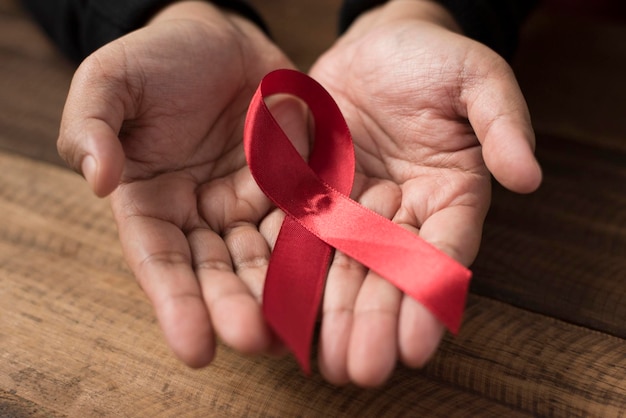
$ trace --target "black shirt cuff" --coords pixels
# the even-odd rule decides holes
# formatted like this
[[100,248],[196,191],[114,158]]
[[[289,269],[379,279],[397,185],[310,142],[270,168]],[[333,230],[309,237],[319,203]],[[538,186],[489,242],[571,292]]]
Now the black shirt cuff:
[[[537,4],[539,0],[435,0],[450,12],[462,29],[465,35],[480,42],[485,44],[507,59],[511,57],[517,46],[519,30],[523,22]],[[384,4],[388,0],[345,0],[340,11],[339,29],[341,33],[345,31],[359,15],[377,6]]]
[[[79,62],[91,53],[102,46],[124,35],[145,25],[148,20],[158,11],[177,0],[56,0],[22,0],[23,4],[30,12],[52,39],[67,56],[75,61]],[[256,13],[254,9],[243,0],[206,0],[220,7],[229,9],[246,17],[267,32],[267,28],[261,17]]]

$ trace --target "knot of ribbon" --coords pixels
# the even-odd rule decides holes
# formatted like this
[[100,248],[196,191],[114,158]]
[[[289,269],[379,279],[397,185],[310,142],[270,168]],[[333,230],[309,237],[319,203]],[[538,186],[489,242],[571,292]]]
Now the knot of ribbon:
[[[413,233],[357,203],[349,197],[354,177],[355,159],[350,131],[335,101],[323,87],[307,75],[294,70],[275,70],[264,77],[251,101],[244,128],[244,149],[251,173],[262,191],[286,214],[271,254],[263,295],[263,314],[270,327],[292,352],[305,372],[310,373],[310,348],[329,264],[334,248],[358,261],[422,304],[454,334],[459,330],[471,274],[469,270]],[[274,94],[290,94],[302,100],[308,107],[314,122],[314,143],[307,162],[300,155],[274,118],[264,100]]]

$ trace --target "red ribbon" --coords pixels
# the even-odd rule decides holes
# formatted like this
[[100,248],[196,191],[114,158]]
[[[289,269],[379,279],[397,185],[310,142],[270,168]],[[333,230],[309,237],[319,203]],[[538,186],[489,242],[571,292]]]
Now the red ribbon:
[[[244,147],[251,173],[264,193],[286,214],[270,259],[264,290],[263,311],[268,324],[294,354],[303,370],[308,373],[311,341],[333,247],[357,260],[380,275],[430,310],[453,333],[458,332],[464,308],[471,272],[454,260],[419,237],[357,203],[349,198],[354,176],[355,160],[350,132],[336,103],[324,88],[305,74],[292,70],[277,70],[267,75],[261,82],[251,102],[244,129]],[[307,164],[293,146],[270,112],[263,99],[278,93],[291,94],[303,100],[309,107],[315,122],[314,145]]]

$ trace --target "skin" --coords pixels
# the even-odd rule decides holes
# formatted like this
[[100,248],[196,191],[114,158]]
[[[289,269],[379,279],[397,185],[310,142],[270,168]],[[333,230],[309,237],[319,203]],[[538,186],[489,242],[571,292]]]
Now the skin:
[[[247,168],[242,147],[242,129],[248,103],[261,78],[270,70],[294,66],[255,25],[203,2],[185,1],[166,7],[143,28],[108,44],[87,58],[75,73],[63,114],[58,144],[60,155],[85,178],[97,196],[109,195],[126,260],[153,306],[167,342],[177,357],[191,367],[203,367],[214,359],[217,339],[245,354],[283,352],[262,318],[260,302],[269,256],[283,216],[258,189]],[[361,17],[310,71],[336,98],[353,133],[358,165],[352,198],[418,234],[467,266],[476,255],[490,198],[490,173],[505,186],[517,192],[530,192],[540,185],[541,173],[532,153],[534,138],[526,105],[510,68],[493,51],[458,34],[452,18],[436,4],[421,0],[395,0]],[[337,252],[331,265],[323,302],[319,361],[323,376],[332,383],[376,386],[385,382],[399,360],[412,367],[421,367],[434,353],[445,330],[428,311],[358,263]],[[309,149],[306,110],[295,100],[279,96],[270,103],[274,115],[304,157]]]
[[[534,137],[527,107],[511,70],[504,60],[488,48],[459,34],[456,24],[444,9],[430,1],[398,0],[360,17],[350,29],[312,68],[311,75],[323,84],[339,103],[353,135],[358,163],[354,198],[369,207],[419,235],[465,265],[470,265],[478,251],[483,223],[490,201],[490,172],[505,186],[517,192],[531,192],[540,185],[541,171],[533,155]],[[410,367],[422,367],[434,353],[444,332],[443,326],[428,311],[380,277],[339,254],[329,273],[324,303],[319,358],[322,374],[331,382],[341,384],[352,381],[363,386],[381,385],[392,372],[398,359]]]

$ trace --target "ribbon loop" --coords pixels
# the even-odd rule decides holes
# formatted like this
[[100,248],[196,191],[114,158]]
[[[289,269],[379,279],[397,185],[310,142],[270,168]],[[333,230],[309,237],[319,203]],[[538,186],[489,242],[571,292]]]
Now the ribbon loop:
[[[456,333],[460,325],[471,273],[466,268],[417,236],[355,202],[349,198],[354,176],[355,160],[350,132],[337,105],[324,88],[308,76],[293,70],[277,70],[267,75],[261,82],[251,102],[244,130],[244,147],[250,170],[260,188],[286,215],[272,253],[264,289],[263,310],[268,324],[293,352],[305,372],[309,371],[310,346],[328,267],[334,247],[376,272],[429,309],[451,332]],[[264,98],[277,93],[291,94],[303,100],[309,107],[315,123],[315,140],[308,163],[302,159],[269,111]]]

